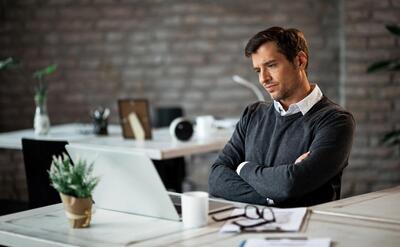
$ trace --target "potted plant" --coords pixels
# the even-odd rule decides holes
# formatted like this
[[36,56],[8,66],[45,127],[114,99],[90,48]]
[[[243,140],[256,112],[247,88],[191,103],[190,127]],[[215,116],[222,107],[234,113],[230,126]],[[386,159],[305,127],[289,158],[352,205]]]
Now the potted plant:
[[99,177],[95,177],[92,175],[93,167],[93,163],[89,164],[84,160],[79,159],[74,165],[67,154],[64,153],[58,157],[54,156],[49,172],[51,186],[55,188],[60,194],[61,199],[63,203],[66,214],[72,228],[82,228],[89,227],[91,219],[92,209],[92,200],[91,196],[94,189],[99,181]]
[[49,132],[50,126],[50,121],[47,112],[47,84],[45,80],[45,77],[51,74],[56,71],[58,65],[51,65],[41,69],[37,70],[33,75],[33,76],[38,82],[35,88],[35,94],[34,98],[36,106],[35,114],[34,119],[34,124],[35,134],[41,135],[45,135]]
[[[375,62],[368,67],[367,69],[367,73],[373,73],[381,71],[388,71],[393,73],[397,71],[400,71],[400,58],[394,58],[392,59],[384,60]],[[397,128],[385,134],[381,141],[385,144],[391,146],[396,146],[400,147],[400,129],[398,128]],[[400,37],[400,25],[386,25],[386,29],[392,34],[398,37]]]

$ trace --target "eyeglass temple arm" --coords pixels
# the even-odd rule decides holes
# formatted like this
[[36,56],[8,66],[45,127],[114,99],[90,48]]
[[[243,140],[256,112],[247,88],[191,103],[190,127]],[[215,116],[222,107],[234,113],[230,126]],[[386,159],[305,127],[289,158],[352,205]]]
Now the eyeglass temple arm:
[[214,216],[212,216],[212,219],[217,222],[224,221],[237,218],[245,216],[245,213],[241,213],[243,214],[239,214],[226,217],[220,218],[218,218]]
[[227,211],[238,208],[234,206],[231,207],[225,208],[218,210],[217,210],[213,212],[209,213],[209,215],[212,215]]

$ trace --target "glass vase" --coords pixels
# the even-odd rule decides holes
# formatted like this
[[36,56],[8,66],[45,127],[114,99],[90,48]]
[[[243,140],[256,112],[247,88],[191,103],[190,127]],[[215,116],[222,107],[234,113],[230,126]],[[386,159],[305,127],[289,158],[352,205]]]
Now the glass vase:
[[35,102],[36,106],[34,118],[34,131],[36,135],[47,135],[50,129],[50,122],[49,117],[47,111],[47,97],[35,97]]

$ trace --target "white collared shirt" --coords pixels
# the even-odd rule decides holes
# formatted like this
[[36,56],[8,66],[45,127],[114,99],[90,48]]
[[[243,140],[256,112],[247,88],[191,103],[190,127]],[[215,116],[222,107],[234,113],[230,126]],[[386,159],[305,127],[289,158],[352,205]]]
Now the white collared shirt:
[[322,92],[318,86],[319,85],[313,84],[315,86],[311,93],[305,97],[305,98],[298,102],[294,104],[290,105],[287,111],[285,111],[282,105],[277,101],[273,100],[275,110],[280,113],[281,116],[287,116],[295,114],[299,112],[301,112],[303,116],[304,115],[319,101],[321,100],[323,96]]

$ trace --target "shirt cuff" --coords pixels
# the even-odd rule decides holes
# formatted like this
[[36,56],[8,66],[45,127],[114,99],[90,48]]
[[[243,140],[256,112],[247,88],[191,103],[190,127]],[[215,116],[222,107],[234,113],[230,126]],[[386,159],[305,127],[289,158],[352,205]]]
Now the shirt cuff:
[[274,205],[275,204],[273,200],[269,198],[265,199],[267,200],[267,203],[270,207],[270,205]]
[[250,161],[245,161],[241,163],[240,163],[236,170],[236,172],[240,177],[240,172],[241,170],[244,166],[245,165]]

